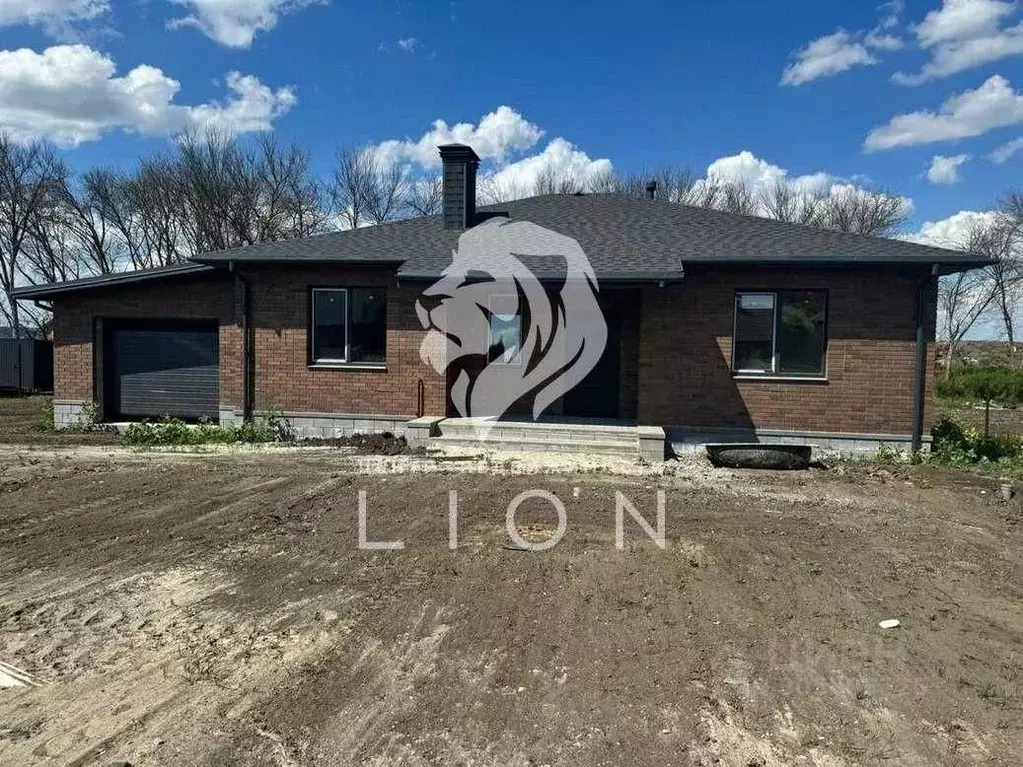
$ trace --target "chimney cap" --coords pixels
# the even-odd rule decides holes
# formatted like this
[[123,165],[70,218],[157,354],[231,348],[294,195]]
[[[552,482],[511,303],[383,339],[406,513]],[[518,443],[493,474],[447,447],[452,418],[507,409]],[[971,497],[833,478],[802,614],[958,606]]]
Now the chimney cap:
[[438,148],[442,161],[463,161],[467,160],[479,163],[480,159],[474,150],[468,145],[457,143],[440,145],[439,144]]

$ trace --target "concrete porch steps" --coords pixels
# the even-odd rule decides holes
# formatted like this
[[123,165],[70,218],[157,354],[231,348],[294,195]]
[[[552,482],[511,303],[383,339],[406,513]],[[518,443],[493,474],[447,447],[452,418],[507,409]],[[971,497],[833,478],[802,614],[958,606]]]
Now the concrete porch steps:
[[489,439],[483,443],[477,440],[441,435],[432,439],[429,448],[440,448],[453,447],[486,450],[528,452],[544,452],[549,451],[576,454],[594,454],[633,458],[638,457],[638,439],[631,442],[565,441],[535,441],[524,438],[503,437],[499,440]]
[[554,452],[611,456],[637,460],[642,457],[652,460],[663,460],[664,433],[662,429],[639,427],[620,421],[596,422],[564,420],[535,422],[510,420],[493,423],[482,441],[478,425],[473,419],[459,418],[446,418],[429,425],[429,438],[424,442],[427,449],[443,449],[449,447],[495,451]]

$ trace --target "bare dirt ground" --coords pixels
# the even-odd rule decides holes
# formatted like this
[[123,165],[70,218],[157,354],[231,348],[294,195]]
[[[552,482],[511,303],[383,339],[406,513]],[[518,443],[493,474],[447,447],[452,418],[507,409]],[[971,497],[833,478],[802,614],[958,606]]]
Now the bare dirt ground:
[[[0,447],[0,659],[35,675],[42,687],[0,690],[0,764],[435,764],[1016,765],[1023,746],[1023,506],[997,500],[994,485],[966,474],[853,465],[795,474],[727,472],[692,463],[632,475],[517,473],[516,464],[433,462],[417,456],[357,456],[333,450],[232,451],[206,455],[135,453],[111,447]],[[560,544],[544,553],[509,549],[504,514],[515,494],[534,487],[554,493],[567,507],[568,530]],[[653,522],[657,489],[666,491],[666,547],[662,551],[628,518],[623,551],[615,548],[614,492],[619,489]],[[404,540],[401,551],[364,551],[357,548],[358,490],[367,490],[370,540]],[[551,508],[536,500],[522,504],[518,525],[542,536],[556,524]],[[449,551],[448,490],[458,491],[459,549]],[[877,623],[898,617],[902,627],[885,631]]]
[[44,408],[51,398],[43,396],[19,396],[0,394],[0,441],[26,444],[49,445],[114,444],[118,435],[100,431],[88,433],[46,432],[42,428]]

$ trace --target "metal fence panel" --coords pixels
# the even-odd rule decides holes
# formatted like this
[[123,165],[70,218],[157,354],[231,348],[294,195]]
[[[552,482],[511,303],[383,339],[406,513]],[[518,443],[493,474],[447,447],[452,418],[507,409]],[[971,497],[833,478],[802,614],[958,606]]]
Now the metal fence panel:
[[0,390],[22,392],[46,391],[52,388],[52,342],[32,339],[0,339]]

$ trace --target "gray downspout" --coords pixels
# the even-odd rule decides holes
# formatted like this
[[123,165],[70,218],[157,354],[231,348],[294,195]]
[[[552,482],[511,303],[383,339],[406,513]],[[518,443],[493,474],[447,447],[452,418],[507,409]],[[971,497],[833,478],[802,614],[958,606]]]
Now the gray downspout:
[[236,262],[230,261],[230,270],[234,275],[242,295],[242,320],[241,324],[242,336],[242,382],[243,386],[242,397],[242,404],[243,418],[247,421],[251,419],[253,410],[253,375],[254,369],[252,355],[251,291],[248,280],[238,271]]
[[925,324],[925,291],[929,290],[937,276],[939,267],[933,264],[930,276],[920,282],[917,287],[916,296],[916,356],[914,376],[913,405],[913,420],[911,440],[911,455],[918,456],[922,446],[923,428],[926,394],[926,362],[927,336]]

